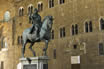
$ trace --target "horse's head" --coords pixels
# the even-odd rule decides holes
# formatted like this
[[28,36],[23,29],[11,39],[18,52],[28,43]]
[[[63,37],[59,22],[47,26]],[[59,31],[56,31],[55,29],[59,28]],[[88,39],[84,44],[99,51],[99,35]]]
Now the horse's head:
[[47,29],[51,30],[52,28],[53,21],[53,17],[51,16],[47,16],[46,20],[47,18]]
[[45,16],[43,20],[42,26],[40,32],[40,39],[43,39],[44,36],[48,37],[46,38],[49,39],[50,37],[50,35],[47,36],[48,35],[44,35],[46,34],[50,34],[51,32],[53,21],[53,17],[51,16]]

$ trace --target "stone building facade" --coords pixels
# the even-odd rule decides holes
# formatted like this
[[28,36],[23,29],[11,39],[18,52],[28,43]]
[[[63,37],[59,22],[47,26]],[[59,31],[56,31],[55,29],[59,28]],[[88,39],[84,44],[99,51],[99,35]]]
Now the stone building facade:
[[[32,26],[31,22],[28,17],[29,13],[33,13],[33,9],[38,7],[39,13],[42,17],[42,21],[44,18],[44,16],[51,15],[54,17],[54,21],[52,31],[52,39],[50,43],[49,42],[48,54],[49,58],[50,58],[48,66],[49,69],[103,69],[104,67],[104,30],[104,11],[103,13],[104,7],[104,1],[102,0],[29,0],[31,1],[25,0],[11,0],[5,1],[7,0],[1,0],[0,13],[1,22],[0,25],[0,42],[1,44],[0,49],[1,47],[0,56],[0,65],[1,69],[16,69],[19,62],[19,58],[21,58],[22,37],[22,32],[27,28]],[[41,43],[36,43],[33,48],[36,52],[37,57],[38,56],[42,56],[43,55],[43,51],[42,50],[44,47],[44,42],[39,42]],[[25,55],[27,57],[31,57],[33,56],[31,52],[28,48],[30,44],[27,44]],[[6,11],[9,11],[10,13],[10,19],[9,21],[5,21],[4,15]]]

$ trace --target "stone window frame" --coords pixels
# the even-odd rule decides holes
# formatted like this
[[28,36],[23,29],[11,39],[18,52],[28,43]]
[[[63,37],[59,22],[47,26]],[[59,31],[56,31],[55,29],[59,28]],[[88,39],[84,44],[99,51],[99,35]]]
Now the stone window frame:
[[[27,8],[27,9],[28,16],[31,10],[31,15],[33,12],[34,8],[33,4],[29,4]],[[30,10],[29,9],[30,7]]]
[[[39,12],[43,11],[43,2],[41,1],[37,3],[38,10]],[[39,8],[39,6],[40,6],[40,7]]]
[[[70,32],[71,30],[71,35],[74,36],[74,35],[78,35],[79,31],[79,27],[78,24],[73,24],[72,23],[71,28]],[[77,28],[76,29],[76,27],[77,27]]]
[[23,16],[24,14],[24,7],[20,7],[18,11],[19,16]]
[[[29,4],[27,8],[27,14],[29,15],[33,13],[34,8],[33,4]],[[31,25],[32,22],[29,18],[29,22]],[[29,9],[30,7],[30,11]]]
[[104,21],[104,16],[101,16],[99,19],[99,30],[104,30],[104,29],[101,29],[101,22],[100,22],[102,18]]
[[[85,33],[93,32],[93,23],[92,20],[87,20],[84,22],[84,31]],[[88,24],[88,32],[86,32],[86,25],[85,25],[87,23]],[[90,24],[90,23],[92,23]],[[90,25],[91,25],[91,26]]]
[[55,0],[48,0],[48,8],[53,8],[55,4]]
[[66,30],[65,26],[61,27],[60,28],[59,33],[59,37],[62,38],[66,37]]

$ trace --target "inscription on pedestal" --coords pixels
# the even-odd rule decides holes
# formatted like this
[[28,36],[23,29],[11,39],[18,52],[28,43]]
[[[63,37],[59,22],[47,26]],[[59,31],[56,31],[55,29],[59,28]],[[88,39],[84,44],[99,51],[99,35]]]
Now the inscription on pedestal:
[[36,64],[32,64],[30,65],[25,65],[24,64],[23,69],[37,69],[37,65]]

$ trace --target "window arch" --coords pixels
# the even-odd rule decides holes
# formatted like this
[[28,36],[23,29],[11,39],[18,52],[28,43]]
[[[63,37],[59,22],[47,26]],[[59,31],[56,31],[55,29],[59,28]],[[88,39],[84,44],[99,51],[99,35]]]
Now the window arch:
[[31,3],[28,7],[28,14],[32,14],[33,13],[33,9],[34,9],[32,4]]
[[23,16],[24,14],[24,9],[25,8],[21,7],[19,9],[19,16]]
[[93,30],[93,28],[92,21],[87,21],[85,24],[85,31],[86,33],[94,31]]
[[100,21],[100,29],[103,30],[104,30],[104,19],[101,18]]
[[43,4],[44,3],[40,2],[38,4],[38,10],[40,13],[43,9]]
[[54,6],[54,0],[49,0],[49,8],[55,7]]
[[72,31],[72,35],[77,35],[78,33],[78,26],[79,25],[75,24],[73,26],[72,24],[71,31]]
[[21,11],[22,17],[24,14],[24,9],[22,7]]
[[65,27],[61,27],[63,28],[60,28],[60,38],[67,36],[66,35],[65,31]]

